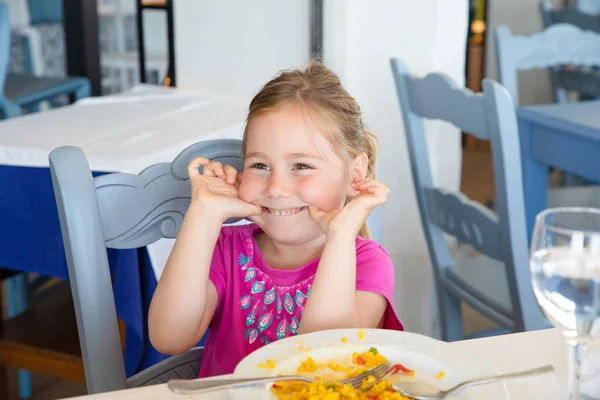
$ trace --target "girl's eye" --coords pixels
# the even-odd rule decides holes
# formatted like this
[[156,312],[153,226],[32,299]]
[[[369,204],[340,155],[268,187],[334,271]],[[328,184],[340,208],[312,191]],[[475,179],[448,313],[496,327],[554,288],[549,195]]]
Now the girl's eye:
[[313,168],[305,164],[297,164],[293,167],[297,170],[306,170],[311,169]]
[[262,163],[254,163],[251,168],[263,170],[269,170],[269,167]]

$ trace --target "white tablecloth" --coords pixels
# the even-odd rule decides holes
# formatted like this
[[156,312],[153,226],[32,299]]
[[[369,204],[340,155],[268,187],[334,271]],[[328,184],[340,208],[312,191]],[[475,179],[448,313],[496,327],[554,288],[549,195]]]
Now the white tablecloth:
[[74,105],[0,122],[0,164],[48,167],[48,154],[52,149],[66,145],[73,145],[82,148],[89,160],[91,168],[98,171],[113,171],[137,173],[149,165],[159,162],[170,161],[184,148],[198,141],[219,137],[241,138],[246,112],[250,99],[237,96],[222,95],[196,91],[192,92],[144,85],[135,88],[121,95],[84,99]]
[[[567,400],[566,389],[567,366],[564,340],[561,332],[555,329],[499,336],[451,343],[451,345],[465,351],[465,354],[471,354],[487,361],[491,367],[500,372],[512,372],[517,370],[531,368],[551,363],[557,369],[554,373],[526,379],[507,381],[507,385],[511,400]],[[184,398],[170,392],[165,384],[154,386],[109,393],[87,396],[84,400],[109,400],[113,399],[132,400],[144,399],[149,400],[175,400]],[[586,359],[585,369],[598,371],[600,367],[600,344],[596,343],[592,348],[591,356]],[[584,392],[593,399],[600,399],[600,374],[595,379],[588,381],[584,386]],[[201,399],[217,399],[226,398],[223,392],[217,392],[211,395],[202,395]]]
[[[0,164],[20,166],[48,167],[48,155],[55,148],[67,145],[79,146],[86,155],[93,171],[138,173],[145,168],[156,163],[172,161],[183,149],[199,141],[217,138],[241,138],[245,119],[250,98],[196,91],[187,91],[148,85],[141,85],[119,95],[84,99],[73,105],[0,122]],[[147,247],[158,280],[174,241],[163,239]]]

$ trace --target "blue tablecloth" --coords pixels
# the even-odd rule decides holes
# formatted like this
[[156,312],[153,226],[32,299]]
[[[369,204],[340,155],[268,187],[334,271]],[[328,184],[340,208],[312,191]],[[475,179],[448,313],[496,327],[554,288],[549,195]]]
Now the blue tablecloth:
[[[0,165],[0,222],[3,226],[0,230],[0,268],[26,272],[31,272],[68,280],[68,272],[49,168],[20,167]],[[147,315],[151,299],[157,284],[155,275],[146,249],[120,250],[108,249],[108,253],[117,313],[126,325],[125,362],[128,377],[167,357],[155,350],[150,344],[147,329]]]

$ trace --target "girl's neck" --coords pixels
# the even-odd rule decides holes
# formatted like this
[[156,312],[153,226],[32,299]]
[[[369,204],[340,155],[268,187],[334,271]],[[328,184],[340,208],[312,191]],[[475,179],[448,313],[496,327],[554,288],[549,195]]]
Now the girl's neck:
[[317,258],[321,256],[325,243],[325,236],[322,235],[305,244],[292,246],[279,243],[272,240],[263,231],[255,235],[255,239],[259,249],[263,257],[270,267],[282,270],[291,270],[299,268]]

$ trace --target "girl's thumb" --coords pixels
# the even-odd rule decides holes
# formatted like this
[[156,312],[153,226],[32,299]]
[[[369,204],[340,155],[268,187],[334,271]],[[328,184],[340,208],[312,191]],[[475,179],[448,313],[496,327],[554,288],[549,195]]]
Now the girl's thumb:
[[252,214],[250,215],[258,215],[262,213],[262,206],[254,204],[248,204],[251,206],[249,207]]

